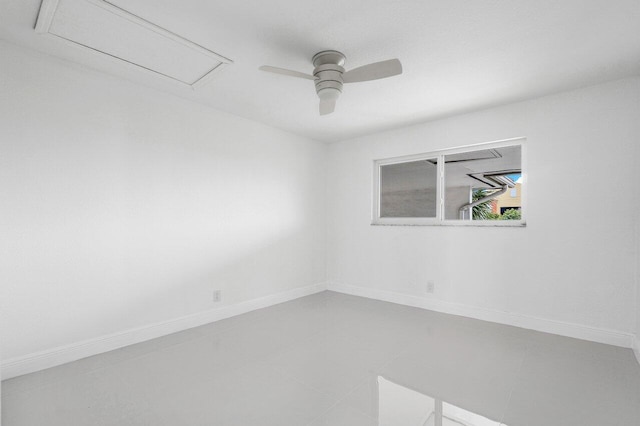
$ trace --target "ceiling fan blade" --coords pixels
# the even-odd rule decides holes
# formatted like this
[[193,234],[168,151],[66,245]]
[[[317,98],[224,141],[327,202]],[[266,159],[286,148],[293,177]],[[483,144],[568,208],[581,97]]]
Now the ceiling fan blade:
[[289,76],[313,80],[317,79],[314,76],[300,72],[276,67],[268,66],[262,66],[258,68],[261,70],[274,73]]
[[391,59],[362,66],[343,73],[343,79],[344,83],[348,83],[361,82],[385,78],[401,74],[402,72],[402,65],[398,59]]
[[320,115],[326,115],[334,112],[336,103],[336,99],[321,99],[320,102],[319,109]]

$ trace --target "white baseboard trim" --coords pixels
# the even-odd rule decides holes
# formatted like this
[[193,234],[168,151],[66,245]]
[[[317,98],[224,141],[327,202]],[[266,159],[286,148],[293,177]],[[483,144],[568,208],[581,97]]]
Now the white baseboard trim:
[[639,364],[640,364],[640,335],[637,335],[633,337],[633,339],[632,348],[634,352],[636,358]]
[[[382,290],[344,284],[333,282],[327,282],[327,289],[332,291],[384,301],[450,314],[513,326],[590,341],[628,348],[632,347],[633,334],[591,327],[577,324],[528,316],[515,313],[465,305],[429,298]],[[636,350],[636,356],[640,355]]]
[[3,380],[49,368],[130,345],[142,342],[213,322],[317,293],[327,289],[326,282],[298,288],[254,299],[169,320],[139,327],[58,347],[8,360],[2,363],[0,376]]

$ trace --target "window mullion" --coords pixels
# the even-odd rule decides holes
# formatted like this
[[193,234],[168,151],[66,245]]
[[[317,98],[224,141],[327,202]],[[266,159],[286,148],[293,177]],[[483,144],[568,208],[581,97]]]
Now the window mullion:
[[440,154],[437,158],[437,215],[437,221],[444,221],[444,192],[445,186],[444,179],[445,181],[444,170],[444,155]]

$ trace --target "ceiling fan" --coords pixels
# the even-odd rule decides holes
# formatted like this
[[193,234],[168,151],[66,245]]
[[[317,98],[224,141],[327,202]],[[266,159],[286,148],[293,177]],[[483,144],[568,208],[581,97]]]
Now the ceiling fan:
[[350,83],[361,82],[391,77],[402,73],[402,65],[398,59],[392,59],[361,66],[348,71],[344,70],[345,55],[337,51],[329,50],[320,52],[313,56],[312,61],[314,68],[313,75],[291,70],[269,66],[261,66],[259,70],[315,81],[316,91],[320,100],[319,111],[321,116],[334,112],[336,101],[342,92],[343,83]]

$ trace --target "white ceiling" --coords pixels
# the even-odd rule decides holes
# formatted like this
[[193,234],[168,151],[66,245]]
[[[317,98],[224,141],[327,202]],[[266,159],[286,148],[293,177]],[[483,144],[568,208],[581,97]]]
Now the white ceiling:
[[[109,0],[116,5],[235,61],[203,88],[195,90],[82,49],[72,47],[52,37],[36,34],[33,30],[41,0],[1,0],[0,5],[0,37],[7,40],[276,127],[322,141],[335,141],[461,112],[514,101],[628,76],[640,74],[640,0],[486,0],[482,1],[432,0],[323,0],[218,1],[200,0]],[[316,52],[327,49],[341,50],[347,57],[345,68],[350,69],[367,63],[398,57],[404,65],[404,75],[383,80],[347,85],[333,115],[319,116],[313,81],[284,77],[258,71],[259,66],[265,64],[308,72],[312,71],[311,58]]]

